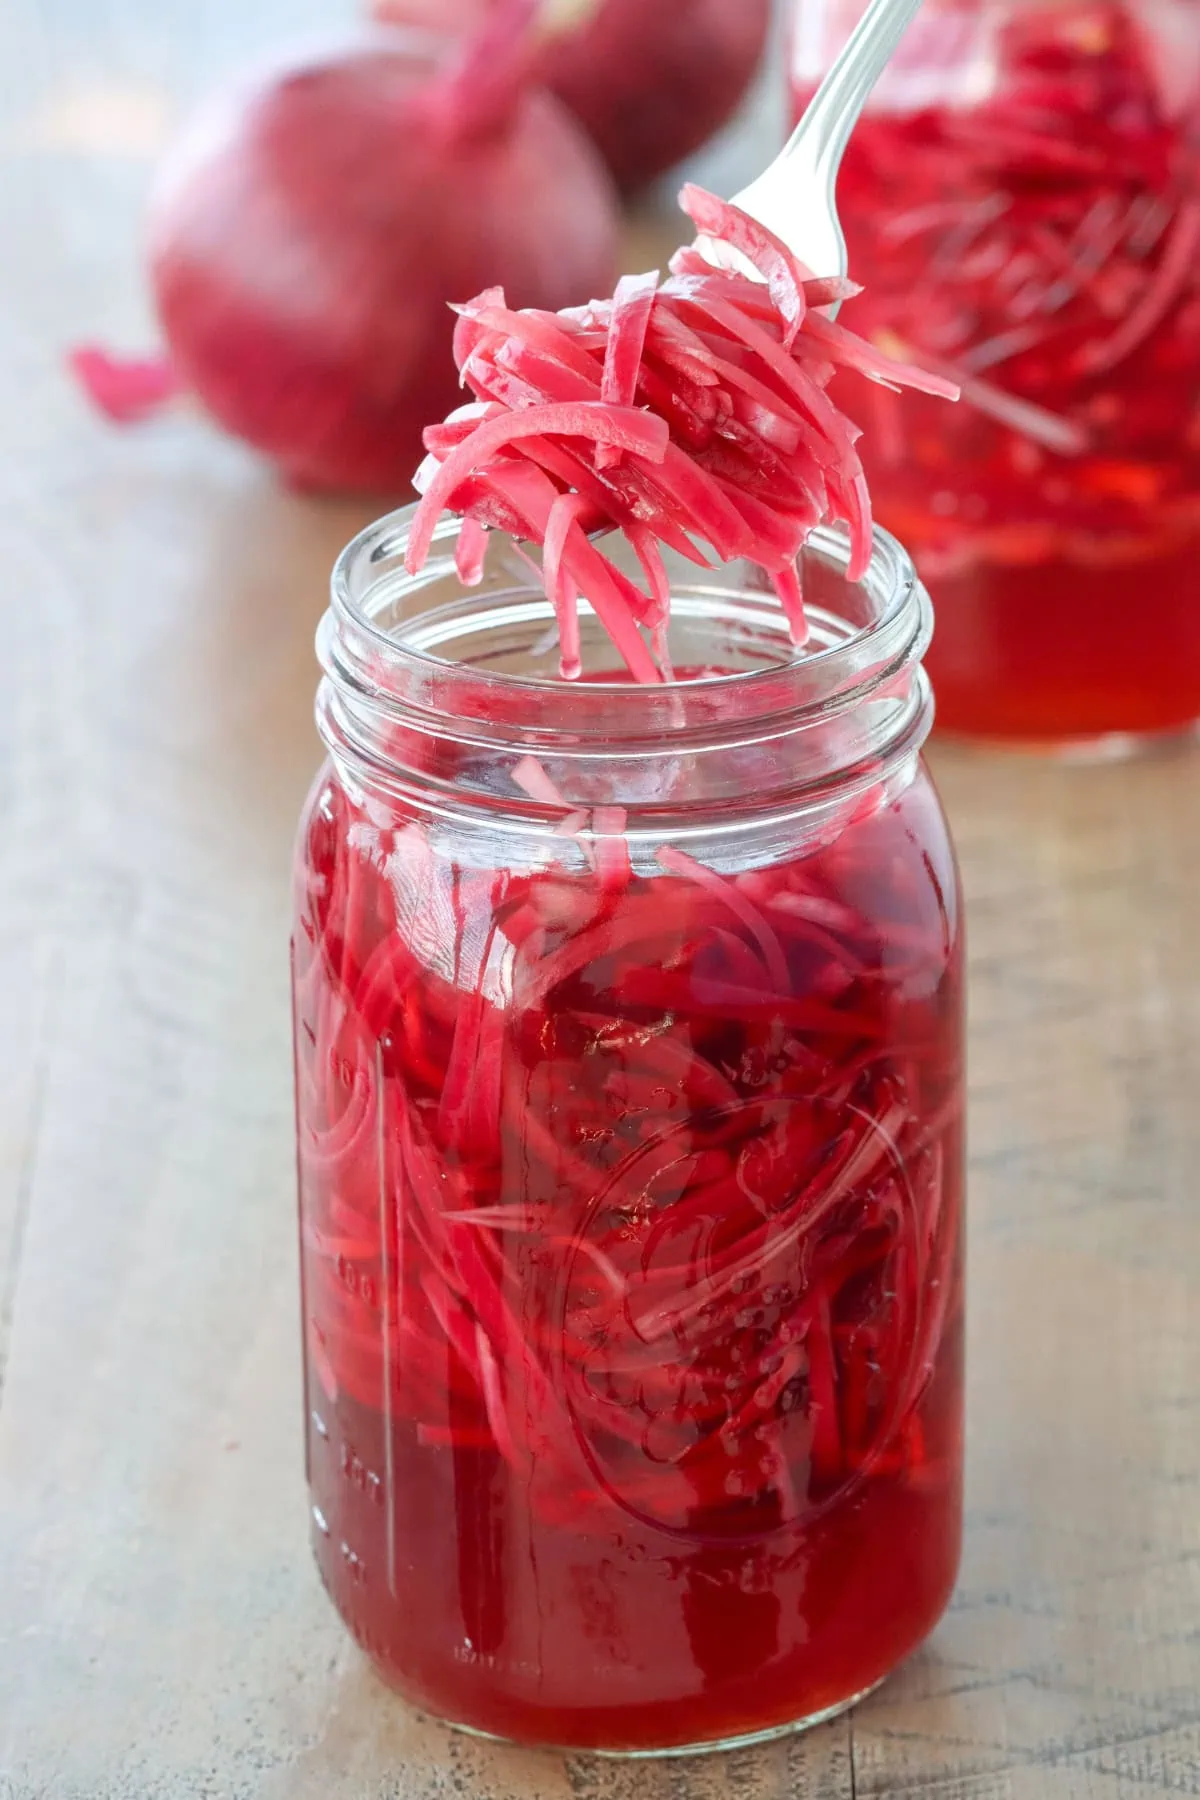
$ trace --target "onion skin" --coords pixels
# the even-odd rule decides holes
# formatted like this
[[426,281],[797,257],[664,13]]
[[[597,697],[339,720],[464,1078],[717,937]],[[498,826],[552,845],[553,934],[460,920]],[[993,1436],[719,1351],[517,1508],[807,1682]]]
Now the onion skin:
[[[771,0],[600,0],[577,25],[549,37],[535,63],[537,78],[568,106],[598,146],[622,192],[629,194],[650,183],[704,144],[734,113],[763,57],[770,23]],[[488,0],[440,0],[436,18],[431,0],[374,0],[380,18],[409,23],[436,23],[440,29],[470,30],[487,10]]]
[[594,149],[555,99],[514,80],[511,95],[488,94],[484,106],[447,105],[428,41],[399,30],[380,28],[336,49],[301,57],[218,99],[198,119],[165,171],[151,213],[150,265],[159,317],[180,379],[218,423],[274,461],[293,485],[324,490],[403,492],[422,454],[421,428],[455,404],[451,301],[500,283],[528,305],[556,310],[610,290],[620,227],[616,196]]

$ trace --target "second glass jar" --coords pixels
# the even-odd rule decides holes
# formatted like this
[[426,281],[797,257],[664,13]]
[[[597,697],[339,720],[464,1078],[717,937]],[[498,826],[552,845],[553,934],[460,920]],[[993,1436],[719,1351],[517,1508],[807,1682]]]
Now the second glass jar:
[[[858,331],[962,383],[958,406],[876,389],[865,403],[863,453],[879,518],[908,545],[937,602],[939,630],[930,659],[941,727],[1001,739],[1079,740],[1180,731],[1200,718],[1200,139],[1200,0],[927,0],[851,139],[838,186],[853,275],[866,289],[848,311]],[[796,0],[792,87],[799,112],[861,10],[861,0]]]
[[676,590],[671,641],[681,683],[651,690],[626,684],[594,619],[583,620],[590,680],[570,687],[554,679],[553,614],[516,555],[494,542],[483,586],[461,589],[444,530],[426,576],[403,574],[407,521],[400,515],[369,531],[342,559],[323,630],[319,723],[331,758],[315,784],[299,838],[293,951],[309,1473],[316,1559],[341,1616],[386,1677],[425,1709],[489,1735],[634,1754],[726,1745],[816,1722],[876,1684],[934,1625],[952,1589],[959,1551],[962,1443],[962,1077],[960,893],[944,819],[919,753],[929,724],[928,601],[903,553],[882,536],[865,582],[846,582],[844,540],[822,532],[805,560],[814,643],[797,658],[775,602],[738,574]]

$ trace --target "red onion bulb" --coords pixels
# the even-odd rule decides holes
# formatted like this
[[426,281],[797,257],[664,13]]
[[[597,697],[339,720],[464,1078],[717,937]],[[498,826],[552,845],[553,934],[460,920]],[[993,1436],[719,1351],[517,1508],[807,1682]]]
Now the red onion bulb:
[[[770,21],[770,0],[544,0],[544,40],[534,62],[538,79],[568,106],[598,145],[620,187],[628,193],[648,183],[705,143],[731,116],[745,93],[763,54]],[[377,16],[399,22],[437,24],[442,30],[472,30],[496,0],[373,0]]]
[[151,268],[159,314],[177,374],[219,423],[273,460],[296,484],[325,489],[402,490],[421,458],[421,428],[454,404],[453,318],[447,306],[488,286],[503,286],[512,304],[557,310],[611,289],[619,222],[615,195],[596,152],[556,100],[528,85],[517,57],[449,66],[444,41],[382,27],[335,50],[300,56],[256,81],[222,94],[200,115],[164,174],[152,215]]

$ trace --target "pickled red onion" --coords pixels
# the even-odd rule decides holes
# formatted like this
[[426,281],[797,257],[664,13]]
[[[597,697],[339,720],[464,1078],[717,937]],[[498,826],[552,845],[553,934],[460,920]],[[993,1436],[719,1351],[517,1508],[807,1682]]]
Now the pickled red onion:
[[[409,541],[406,565],[414,575],[423,567],[443,509],[459,513],[470,536],[459,566],[477,572],[481,529],[508,529],[542,548],[545,589],[559,620],[564,678],[581,674],[574,608],[580,594],[592,605],[631,671],[640,681],[670,678],[665,635],[670,600],[659,544],[705,564],[744,557],[758,564],[776,588],[797,644],[806,634],[797,558],[809,534],[822,520],[842,518],[850,528],[850,579],[861,579],[870,555],[871,513],[854,427],[825,391],[837,369],[849,369],[876,381],[955,398],[954,384],[888,357],[816,309],[857,292],[852,283],[813,275],[776,236],[747,213],[689,185],[680,203],[699,231],[737,250],[762,279],[716,271],[692,248],[679,252],[664,283],[656,273],[623,279],[613,299],[558,313],[509,310],[500,289],[489,289],[461,308],[453,348],[461,379],[476,400],[425,432],[427,456],[415,480],[421,496]],[[588,538],[609,531],[624,533],[642,568],[648,590],[637,588]],[[654,632],[655,662],[639,634],[644,625]]]

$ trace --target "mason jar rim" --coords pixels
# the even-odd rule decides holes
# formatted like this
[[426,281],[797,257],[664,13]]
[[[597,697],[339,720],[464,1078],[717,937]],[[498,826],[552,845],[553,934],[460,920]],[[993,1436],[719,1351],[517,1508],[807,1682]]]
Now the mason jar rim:
[[[789,716],[794,727],[854,707],[921,660],[932,633],[931,603],[906,551],[887,531],[875,526],[869,568],[861,581],[844,585],[866,595],[873,616],[822,646],[797,648],[762,667],[653,684],[581,678],[577,681],[491,669],[445,659],[377,624],[371,605],[390,565],[402,564],[415,508],[407,505],[370,524],[349,542],[333,566],[330,609],[318,635],[319,658],[331,682],[386,710],[439,712],[447,725],[488,726],[489,738],[525,739],[520,725],[507,733],[494,722],[511,716],[514,701],[528,701],[528,730],[542,740],[562,735],[576,742],[653,738],[668,731],[677,748],[691,734],[720,735]],[[460,522],[447,514],[435,530],[429,562],[421,575],[392,577],[391,588],[414,594],[453,574],[452,553]],[[839,572],[849,567],[849,533],[823,525],[812,532],[804,554]],[[736,588],[721,572],[696,570],[680,593],[733,597]],[[526,585],[497,596],[548,608],[532,567]],[[773,593],[752,596],[762,615],[783,613]],[[480,590],[463,588],[464,603]]]

